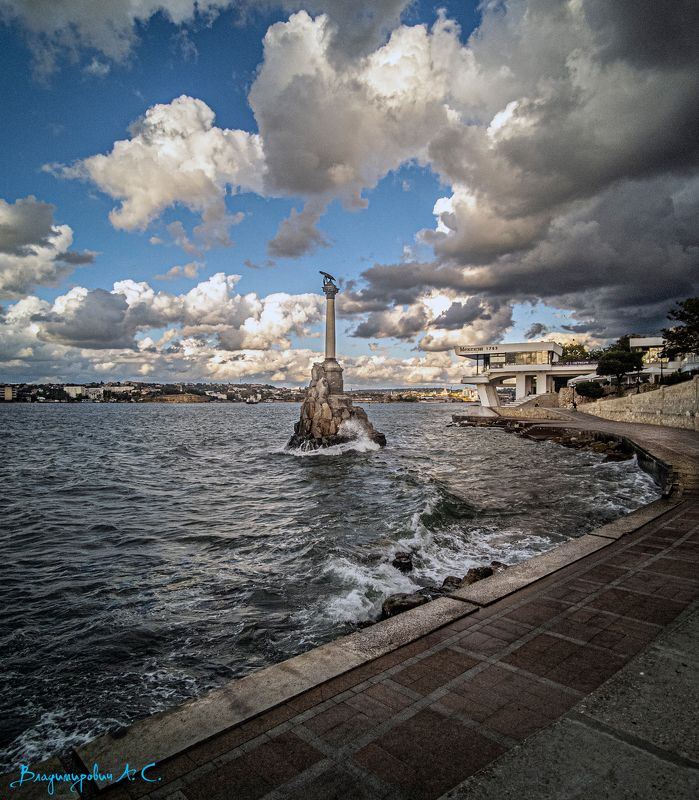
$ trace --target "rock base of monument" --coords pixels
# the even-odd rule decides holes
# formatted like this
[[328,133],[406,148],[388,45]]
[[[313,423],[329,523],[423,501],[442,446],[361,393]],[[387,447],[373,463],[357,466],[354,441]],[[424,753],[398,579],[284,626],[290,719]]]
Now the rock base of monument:
[[385,435],[375,430],[363,408],[353,406],[351,398],[342,392],[342,371],[336,361],[327,364],[317,363],[313,366],[311,380],[302,405],[299,422],[295,425],[293,434],[287,445],[288,448],[309,450],[345,444],[364,439],[382,446],[386,445]]

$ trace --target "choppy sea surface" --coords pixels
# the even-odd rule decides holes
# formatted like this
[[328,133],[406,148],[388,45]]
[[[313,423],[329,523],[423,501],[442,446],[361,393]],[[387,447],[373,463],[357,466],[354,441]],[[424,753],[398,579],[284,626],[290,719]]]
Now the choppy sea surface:
[[[281,660],[350,631],[359,623],[376,618],[386,595],[436,583],[494,559],[513,564],[583,533],[660,496],[658,486],[631,460],[606,464],[600,455],[522,439],[498,430],[445,427],[458,406],[439,404],[368,405],[370,418],[388,437],[388,447],[379,451],[370,443],[313,454],[291,454],[283,449],[299,413],[297,404],[119,405],[1,405],[0,409],[0,768],[30,762],[197,695],[238,676]],[[405,576],[390,565],[397,550],[414,550],[415,571]]]

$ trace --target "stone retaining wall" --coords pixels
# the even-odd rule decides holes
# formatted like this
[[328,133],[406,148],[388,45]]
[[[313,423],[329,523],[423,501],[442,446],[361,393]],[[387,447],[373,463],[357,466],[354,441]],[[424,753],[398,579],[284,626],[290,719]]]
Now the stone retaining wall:
[[584,412],[603,418],[616,421],[659,425],[699,431],[699,375],[690,381],[672,386],[662,387],[656,391],[612,399],[600,400],[584,405]]
[[528,406],[497,407],[496,412],[500,417],[518,419],[540,419],[557,420],[563,418],[557,413],[555,409],[542,407]]

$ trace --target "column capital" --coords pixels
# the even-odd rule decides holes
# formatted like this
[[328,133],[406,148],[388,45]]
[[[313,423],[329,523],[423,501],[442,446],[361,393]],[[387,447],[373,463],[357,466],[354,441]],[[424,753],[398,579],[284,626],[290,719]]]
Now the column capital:
[[339,288],[333,284],[329,283],[325,283],[322,287],[327,299],[333,299],[338,292],[339,292]]

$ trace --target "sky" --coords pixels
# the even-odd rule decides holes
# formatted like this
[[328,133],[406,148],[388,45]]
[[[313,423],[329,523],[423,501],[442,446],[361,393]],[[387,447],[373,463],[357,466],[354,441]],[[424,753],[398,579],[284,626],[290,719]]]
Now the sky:
[[0,382],[77,382],[126,380],[304,384],[321,354],[324,306],[319,269],[338,277],[338,352],[348,386],[457,385],[466,369],[453,347],[503,341],[549,340],[601,344],[628,333],[657,334],[674,302],[699,294],[699,4],[691,0],[450,0],[440,3],[382,0],[0,0]]

